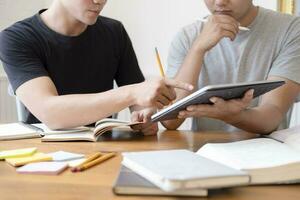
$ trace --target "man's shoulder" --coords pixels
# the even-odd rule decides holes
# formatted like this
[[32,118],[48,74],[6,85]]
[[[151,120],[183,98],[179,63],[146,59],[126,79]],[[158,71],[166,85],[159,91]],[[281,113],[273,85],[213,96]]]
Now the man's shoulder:
[[177,41],[181,41],[185,43],[192,43],[197,37],[200,33],[201,32],[203,23],[199,20],[196,21],[185,26],[180,29],[177,33],[175,37],[175,42]]
[[28,35],[32,34],[36,28],[35,27],[36,20],[36,16],[33,16],[17,22],[6,28],[2,31],[0,33],[0,38],[1,42],[13,39],[15,39],[15,41],[26,41],[26,40],[28,37]]
[[261,8],[264,16],[265,21],[266,19],[265,25],[271,25],[275,28],[277,27],[278,29],[293,28],[299,28],[300,30],[300,17],[298,16],[287,14],[271,10],[265,8]]

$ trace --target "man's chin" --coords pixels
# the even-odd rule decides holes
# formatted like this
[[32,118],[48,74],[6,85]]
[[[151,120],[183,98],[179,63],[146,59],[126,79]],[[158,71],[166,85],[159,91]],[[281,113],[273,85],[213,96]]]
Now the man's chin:
[[87,25],[93,25],[97,22],[97,18],[93,19],[90,19],[84,20],[84,23]]

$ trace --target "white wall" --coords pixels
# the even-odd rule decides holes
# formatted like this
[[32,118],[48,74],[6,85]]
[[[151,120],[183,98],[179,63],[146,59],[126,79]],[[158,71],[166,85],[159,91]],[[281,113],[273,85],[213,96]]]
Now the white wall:
[[[130,35],[141,67],[146,77],[159,76],[159,72],[157,66],[154,53],[154,47],[157,46],[161,54],[164,67],[166,68],[166,62],[168,50],[171,40],[180,28],[188,24],[193,22],[197,19],[206,15],[209,13],[205,5],[203,0],[126,0],[109,0],[102,14],[122,21]],[[254,4],[275,10],[277,7],[277,0],[254,0]]]

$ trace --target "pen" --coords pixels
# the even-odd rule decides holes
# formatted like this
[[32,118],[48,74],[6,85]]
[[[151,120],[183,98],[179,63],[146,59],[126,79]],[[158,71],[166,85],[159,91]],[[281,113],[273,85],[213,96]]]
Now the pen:
[[158,66],[160,71],[160,75],[163,77],[165,77],[164,69],[163,68],[159,53],[157,47],[155,47],[156,58],[157,60]]
[[[250,31],[250,29],[246,27],[239,26],[239,30],[246,31]],[[209,21],[206,19],[200,19],[200,21],[205,22]]]

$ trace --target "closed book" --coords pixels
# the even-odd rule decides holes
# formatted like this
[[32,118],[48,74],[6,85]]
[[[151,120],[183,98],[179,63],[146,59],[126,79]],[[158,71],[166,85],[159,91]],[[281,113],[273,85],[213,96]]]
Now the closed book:
[[126,166],[121,166],[121,168],[119,174],[115,183],[113,187],[113,192],[118,195],[147,195],[151,196],[155,195],[162,196],[187,196],[200,197],[207,196],[208,192],[207,189],[198,188],[194,189],[189,189],[179,190],[171,192],[167,192],[163,190],[162,190],[150,182],[146,179],[130,170],[131,169],[124,167]]
[[123,159],[122,164],[154,184],[165,191],[171,191],[196,188],[205,188],[205,189],[229,187],[241,185],[247,185],[249,182],[249,177],[246,173],[211,160],[187,150],[165,150],[161,151],[133,152],[127,153],[123,153]]
[[41,137],[41,133],[35,129],[33,129],[29,127],[22,123],[10,123],[8,124],[1,124],[0,127],[0,141],[3,140],[12,140],[21,139],[32,138],[36,138]]
[[12,123],[4,124],[0,125],[0,141],[3,140],[12,140],[21,139],[38,138],[42,137],[46,135],[74,133],[78,132],[87,131],[91,129],[83,126],[69,129],[52,130],[50,129],[45,125],[40,123],[36,124],[28,124],[21,122],[17,123]]

